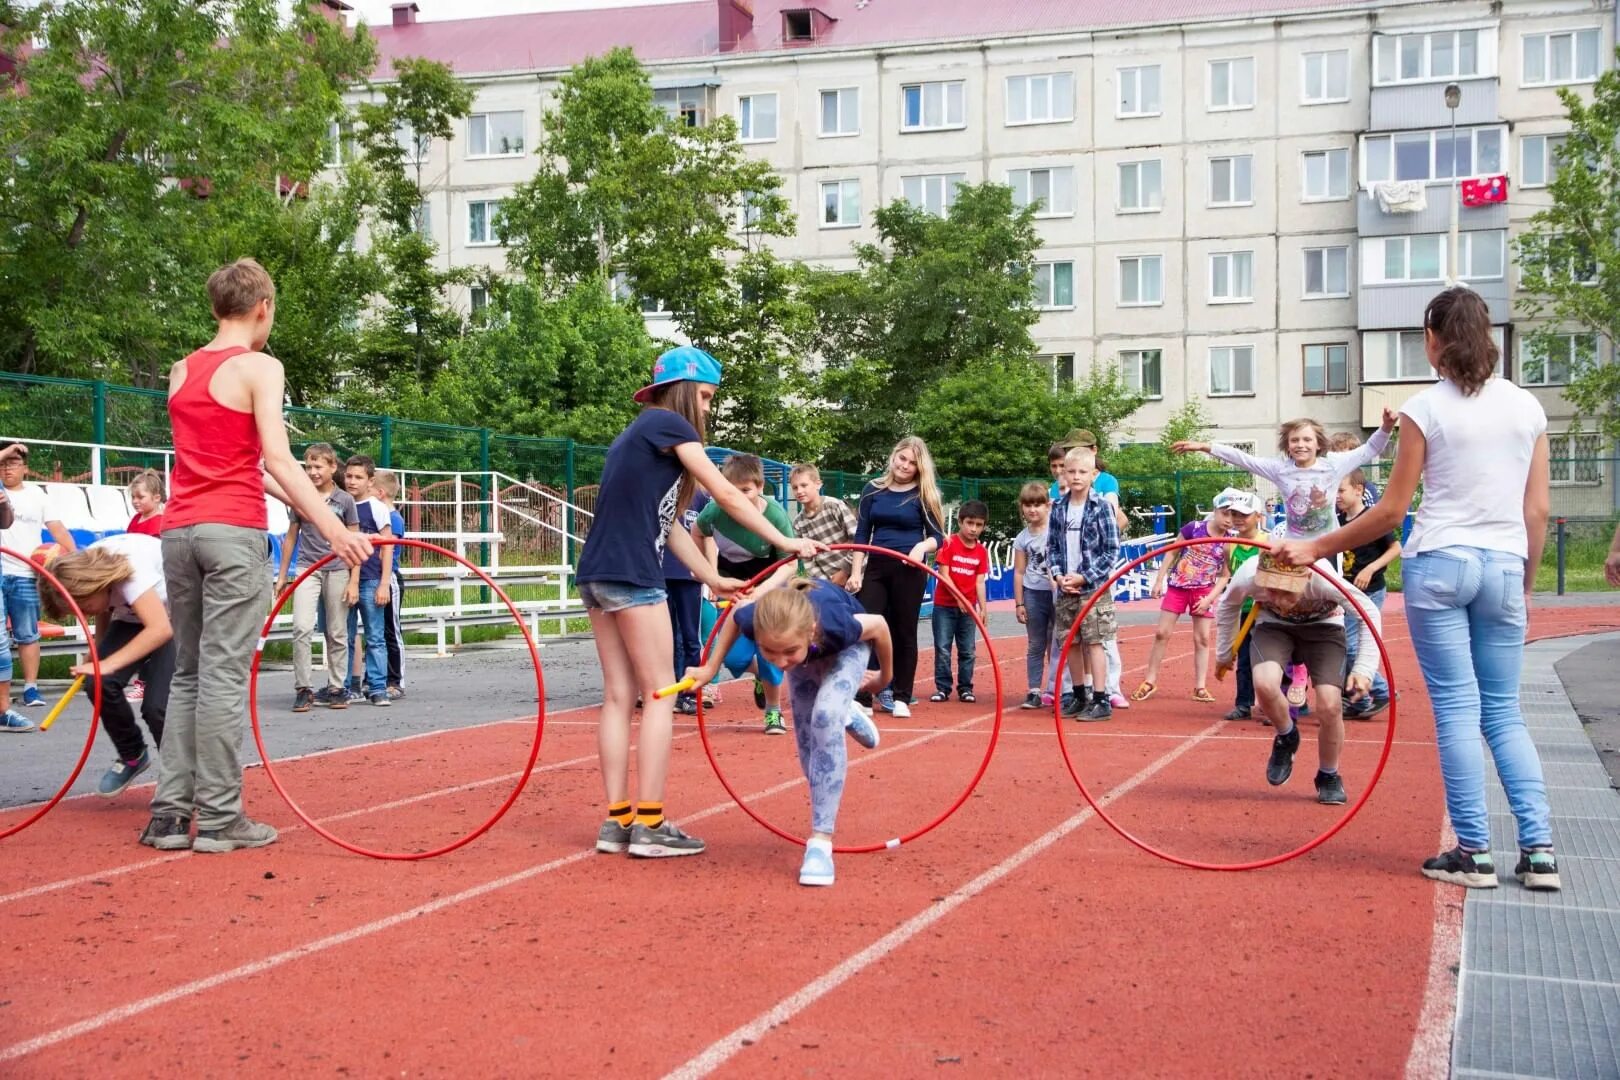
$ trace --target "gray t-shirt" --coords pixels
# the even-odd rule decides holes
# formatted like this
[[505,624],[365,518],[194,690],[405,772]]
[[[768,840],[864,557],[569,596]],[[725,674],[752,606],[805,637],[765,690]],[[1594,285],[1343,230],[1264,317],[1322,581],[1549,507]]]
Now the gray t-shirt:
[[[298,569],[304,570],[331,553],[331,547],[314,524],[297,517],[296,512],[293,518],[299,522],[298,549]],[[340,488],[335,487],[325,497],[327,508],[347,527],[357,527],[359,521],[356,503],[348,493]],[[345,569],[341,565],[331,569]]]
[[1026,555],[1026,565],[1023,580],[1023,588],[1048,592],[1052,590],[1049,566],[1046,528],[1036,534],[1026,527],[1016,537],[1014,543],[1015,551],[1022,552]]

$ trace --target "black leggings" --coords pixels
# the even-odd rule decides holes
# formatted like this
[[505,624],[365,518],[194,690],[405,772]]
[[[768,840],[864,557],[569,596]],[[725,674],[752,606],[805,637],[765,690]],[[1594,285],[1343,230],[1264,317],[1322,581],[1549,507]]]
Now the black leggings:
[[[868,556],[858,598],[866,613],[882,616],[890,629],[893,646],[893,677],[890,687],[898,700],[909,701],[914,685],[918,655],[917,644],[919,615],[927,578],[926,572],[885,556]],[[875,670],[878,666],[875,649],[869,667]]]
[[[145,684],[140,716],[150,734],[154,745],[161,744],[176,656],[174,641],[170,640],[131,666],[114,671],[104,667],[101,679],[102,695],[101,719],[103,728],[114,743],[121,760],[132,761],[140,757],[147,747],[132,707],[125,694],[125,687],[138,674]],[[102,655],[109,655],[133,640],[143,629],[142,624],[114,620],[97,646]]]

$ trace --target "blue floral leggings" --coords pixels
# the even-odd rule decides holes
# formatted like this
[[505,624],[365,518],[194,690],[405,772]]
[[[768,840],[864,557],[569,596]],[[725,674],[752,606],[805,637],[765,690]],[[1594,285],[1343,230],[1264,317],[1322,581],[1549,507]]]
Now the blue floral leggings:
[[805,662],[791,669],[788,676],[795,737],[801,766],[810,788],[812,832],[832,834],[844,788],[847,764],[845,728],[857,690],[865,677],[870,645],[858,643],[830,656]]

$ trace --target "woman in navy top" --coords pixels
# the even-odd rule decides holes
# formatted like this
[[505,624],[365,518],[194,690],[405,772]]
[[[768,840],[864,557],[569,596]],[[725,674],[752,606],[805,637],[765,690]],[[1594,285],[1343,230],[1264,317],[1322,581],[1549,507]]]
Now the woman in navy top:
[[[588,610],[603,676],[604,699],[599,730],[599,758],[610,814],[599,830],[597,851],[646,857],[699,854],[705,846],[663,817],[663,799],[673,727],[673,700],[655,698],[654,690],[673,682],[673,638],[662,559],[666,544],[695,575],[721,595],[743,585],[713,570],[684,529],[670,527],[689,504],[698,483],[738,522],[776,547],[810,558],[818,550],[813,543],[784,537],[710,462],[703,450],[704,426],[722,372],[717,361],[701,350],[685,345],[662,354],[654,367],[652,383],[634,395],[647,406],[609,448],[599,489],[595,520],[584,545],[576,575],[580,598]],[[632,713],[638,692],[644,702],[638,751],[638,800],[632,810],[628,776]]]
[[[909,435],[894,446],[885,473],[865,486],[859,502],[855,541],[903,554],[920,563],[941,544],[944,516],[931,455],[922,439]],[[858,596],[864,611],[884,617],[893,638],[894,680],[878,697],[879,706],[899,717],[909,717],[917,660],[917,627],[927,576],[925,571],[883,556],[869,561],[865,552],[856,552],[847,589]]]

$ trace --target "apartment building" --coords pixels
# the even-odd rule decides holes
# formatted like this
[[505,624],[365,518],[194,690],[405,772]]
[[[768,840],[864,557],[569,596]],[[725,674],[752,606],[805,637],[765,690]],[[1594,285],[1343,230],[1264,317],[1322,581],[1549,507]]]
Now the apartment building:
[[[478,89],[474,114],[451,144],[419,147],[428,196],[423,218],[450,264],[505,266],[491,226],[503,195],[529,174],[549,96],[570,64],[614,45],[632,45],[649,67],[659,102],[694,125],[724,113],[737,118],[745,144],[780,173],[799,225],[780,253],[833,268],[853,264],[852,244],[875,239],[873,209],[899,197],[942,213],[957,183],[996,180],[1039,208],[1038,343],[1057,380],[1101,363],[1115,364],[1152,399],[1136,419],[1136,438],[1151,437],[1184,401],[1199,400],[1227,438],[1268,446],[1281,419],[1309,413],[1333,429],[1367,427],[1429,381],[1419,330],[1425,300],[1454,275],[1481,291],[1495,315],[1507,373],[1542,396],[1564,453],[1596,449],[1588,436],[1566,436],[1571,411],[1559,392],[1569,356],[1531,356],[1515,318],[1512,238],[1543,203],[1564,114],[1556,90],[1588,86],[1615,61],[1614,0],[1441,0],[1352,4],[1330,0],[1148,0],[1128,6],[1092,0],[1029,0],[1015,5],[949,0],[698,0],[674,5],[418,23],[414,4],[397,4],[392,25],[373,27],[384,59],[418,55],[446,62]],[[1449,267],[1448,229],[1462,180],[1507,177],[1507,200],[1458,208],[1459,267]],[[1609,488],[1589,471],[1563,480]]]

